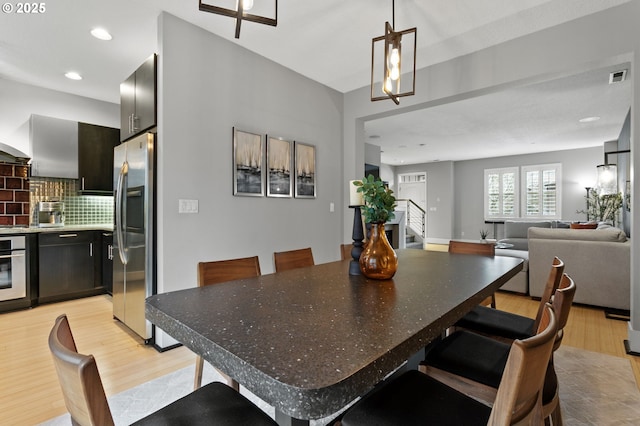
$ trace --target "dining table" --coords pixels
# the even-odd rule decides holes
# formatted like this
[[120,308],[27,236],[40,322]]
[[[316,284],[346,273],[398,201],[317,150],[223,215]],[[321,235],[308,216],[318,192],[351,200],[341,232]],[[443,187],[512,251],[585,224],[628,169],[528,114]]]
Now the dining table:
[[281,425],[308,425],[310,420],[329,417],[366,393],[417,354],[475,306],[498,289],[523,268],[523,259],[511,257],[470,255],[411,249],[397,250],[398,268],[392,279],[380,281],[349,273],[349,260],[332,262],[204,287],[199,287],[153,295],[146,299],[147,319],[229,376],[275,409],[276,421]]

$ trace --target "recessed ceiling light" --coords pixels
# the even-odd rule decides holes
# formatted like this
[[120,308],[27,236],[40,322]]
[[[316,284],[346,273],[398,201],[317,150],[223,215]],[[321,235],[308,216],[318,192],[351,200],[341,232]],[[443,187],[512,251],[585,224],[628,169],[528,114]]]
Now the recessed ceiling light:
[[70,71],[72,72],[69,72],[65,73],[65,77],[72,80],[82,80],[82,76],[76,72]]
[[586,117],[579,120],[580,123],[587,123],[596,121],[600,120],[601,117],[597,116],[592,116],[590,117]]
[[95,28],[91,30],[91,34],[96,38],[107,41],[112,39],[112,37],[110,33],[104,29],[102,28]]

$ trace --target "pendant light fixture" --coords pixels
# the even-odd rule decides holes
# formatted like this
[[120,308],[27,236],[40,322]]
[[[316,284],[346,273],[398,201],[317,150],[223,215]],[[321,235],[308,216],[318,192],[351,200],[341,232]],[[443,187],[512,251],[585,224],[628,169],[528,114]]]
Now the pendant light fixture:
[[[239,39],[241,23],[243,20],[273,26],[277,26],[277,0],[255,0],[255,5],[253,0],[236,0],[236,4],[235,9],[230,9],[220,6],[203,2],[203,0],[199,0],[199,10],[202,11],[218,14],[225,16],[236,18],[236,25],[235,38]],[[267,12],[271,9],[272,4],[273,17],[262,16],[248,12],[254,10],[254,5],[257,8],[262,7],[265,9],[260,9],[260,13]],[[229,3],[229,1],[220,0],[212,1],[210,3]]]
[[385,34],[372,39],[371,93],[371,101],[391,99],[399,106],[399,97],[415,95],[415,76],[417,31],[416,27],[395,32],[395,0],[392,0],[392,24],[385,22]]

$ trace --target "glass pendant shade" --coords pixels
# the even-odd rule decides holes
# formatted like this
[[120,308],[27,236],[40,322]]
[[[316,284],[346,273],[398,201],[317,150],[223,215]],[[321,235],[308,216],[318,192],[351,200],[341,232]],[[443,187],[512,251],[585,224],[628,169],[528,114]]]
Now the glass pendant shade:
[[613,194],[617,193],[617,166],[614,164],[605,164],[597,166],[597,178],[596,189],[599,195],[606,195]]
[[236,19],[236,25],[235,38],[239,38],[241,24],[243,20],[273,26],[277,26],[277,18],[278,0],[236,0],[235,2],[228,0],[206,0],[208,1],[199,0],[199,10],[225,16],[231,17]]

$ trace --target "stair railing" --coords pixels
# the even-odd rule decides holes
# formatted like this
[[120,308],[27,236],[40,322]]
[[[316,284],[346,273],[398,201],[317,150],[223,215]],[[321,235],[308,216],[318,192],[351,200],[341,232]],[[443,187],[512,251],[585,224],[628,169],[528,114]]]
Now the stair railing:
[[426,237],[426,211],[418,205],[411,199],[400,199],[396,201],[405,203],[406,217],[406,226],[412,230],[415,234],[419,236],[424,240]]

